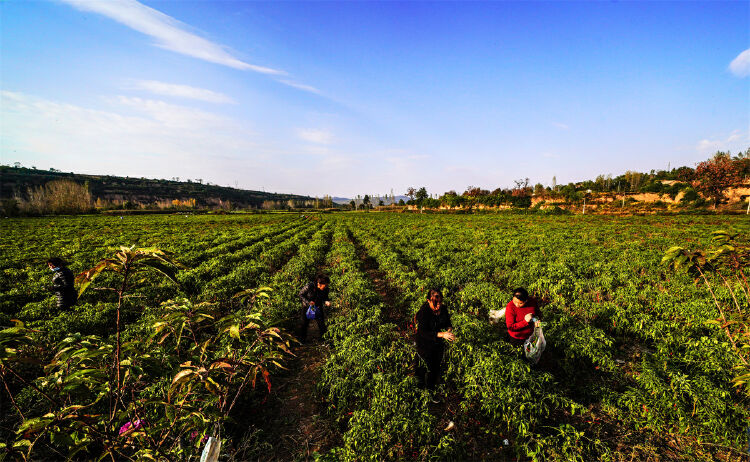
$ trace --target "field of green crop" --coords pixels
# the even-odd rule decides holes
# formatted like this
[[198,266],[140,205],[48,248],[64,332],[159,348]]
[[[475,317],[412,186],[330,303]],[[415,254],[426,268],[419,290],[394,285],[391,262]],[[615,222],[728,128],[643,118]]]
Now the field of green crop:
[[[713,230],[734,229],[745,243],[750,237],[750,221],[743,216],[657,216],[427,215],[356,213],[301,216],[297,214],[29,218],[0,221],[0,459],[131,459],[180,460],[199,456],[209,435],[222,438],[222,460],[268,459],[267,447],[276,443],[272,429],[258,430],[277,378],[296,373],[286,369],[299,346],[291,337],[297,317],[299,289],[320,270],[331,276],[332,306],[323,359],[311,379],[317,425],[328,429],[329,437],[312,451],[293,447],[285,453],[298,459],[349,460],[747,460],[750,400],[746,391],[732,384],[738,359],[722,326],[709,322],[720,316],[713,297],[730,305],[731,292],[715,285],[714,295],[685,272],[671,270],[660,262],[668,248],[710,249]],[[444,290],[458,340],[447,349],[443,404],[432,404],[413,378],[413,316],[432,287]],[[149,266],[133,263],[124,282],[124,272],[106,271],[94,280],[71,310],[59,313],[46,287],[52,276],[44,261],[51,256],[62,256],[76,275],[119,252],[124,258],[142,248],[157,248],[169,253],[159,265],[173,280]],[[505,327],[489,325],[487,311],[504,307],[519,285],[541,300],[548,346],[539,365],[533,369],[506,340]],[[122,340],[118,340],[116,317],[121,310]]]

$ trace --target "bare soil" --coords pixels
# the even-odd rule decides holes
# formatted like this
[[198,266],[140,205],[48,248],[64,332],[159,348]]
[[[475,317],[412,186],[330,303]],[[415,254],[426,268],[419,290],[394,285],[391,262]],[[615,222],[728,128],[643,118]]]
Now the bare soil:
[[325,413],[326,408],[325,403],[319,400],[315,387],[319,380],[321,369],[330,354],[328,346],[322,342],[316,322],[311,322],[306,342],[296,346],[292,351],[296,356],[287,362],[287,370],[275,376],[272,385],[272,389],[265,403],[258,410],[258,414],[253,417],[254,427],[259,436],[257,445],[266,446],[260,459],[279,461],[307,461],[314,460],[314,453],[322,453],[340,444],[340,434],[335,424]]

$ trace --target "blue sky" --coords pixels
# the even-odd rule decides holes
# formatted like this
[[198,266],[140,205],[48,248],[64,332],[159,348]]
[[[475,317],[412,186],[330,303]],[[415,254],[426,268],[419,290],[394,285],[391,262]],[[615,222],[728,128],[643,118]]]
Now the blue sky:
[[474,185],[489,189],[511,186],[514,179],[525,178],[548,185],[592,178],[596,176],[696,164],[719,150],[743,151],[750,147],[750,3],[744,1],[676,2],[306,2],[77,0],[11,1],[0,2],[0,161],[45,169],[158,178],[188,178],[245,188],[313,195],[401,194],[410,186],[425,186],[433,194]]

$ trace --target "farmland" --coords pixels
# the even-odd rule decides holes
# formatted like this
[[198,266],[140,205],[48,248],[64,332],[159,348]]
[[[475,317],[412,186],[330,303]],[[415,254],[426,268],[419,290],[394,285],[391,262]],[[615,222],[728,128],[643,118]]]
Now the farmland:
[[[707,322],[720,316],[710,292],[686,272],[672,271],[660,262],[669,247],[709,248],[713,230],[734,229],[745,243],[750,235],[750,222],[742,216],[655,216],[641,217],[506,215],[420,215],[377,213],[302,215],[292,213],[247,215],[94,216],[12,219],[0,221],[0,327],[8,328],[0,342],[3,381],[0,424],[0,458],[45,458],[77,451],[81,460],[110,454],[115,458],[178,460],[199,455],[204,437],[222,434],[224,454],[235,459],[266,459],[277,443],[267,408],[287,406],[277,388],[304,366],[302,348],[286,333],[294,330],[298,307],[296,292],[320,270],[331,276],[332,309],[325,343],[316,345],[318,367],[307,378],[309,409],[326,438],[284,450],[285,457],[331,460],[452,460],[488,458],[492,460],[747,460],[748,394],[731,383],[737,359],[721,327]],[[46,286],[52,276],[44,261],[50,256],[62,256],[76,275],[115,255],[121,246],[162,249],[174,260],[174,282],[147,268],[133,276],[122,304],[123,335],[121,367],[112,367],[118,305],[117,287],[127,287],[120,272],[102,272],[69,311],[59,313]],[[445,403],[432,404],[413,378],[413,316],[432,287],[444,290],[458,340],[446,350]],[[532,369],[504,337],[504,329],[487,323],[487,311],[506,306],[512,288],[522,286],[541,300],[548,346],[538,367]],[[723,302],[732,295],[718,287],[714,295]],[[449,420],[457,424],[453,431],[443,431]]]

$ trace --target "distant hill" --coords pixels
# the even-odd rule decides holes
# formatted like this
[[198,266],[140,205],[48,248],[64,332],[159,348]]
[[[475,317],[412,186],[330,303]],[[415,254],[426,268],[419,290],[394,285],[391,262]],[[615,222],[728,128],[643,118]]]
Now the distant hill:
[[32,169],[21,167],[0,166],[0,199],[9,199],[15,197],[24,197],[29,188],[39,187],[53,180],[68,179],[82,184],[87,183],[93,199],[117,203],[129,202],[146,205],[177,201],[194,200],[197,207],[207,207],[218,206],[229,201],[233,208],[259,208],[266,201],[286,202],[293,200],[298,203],[314,200],[312,197],[289,194],[282,194],[240,189],[196,182],[100,175],[90,175]]

